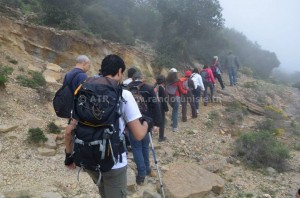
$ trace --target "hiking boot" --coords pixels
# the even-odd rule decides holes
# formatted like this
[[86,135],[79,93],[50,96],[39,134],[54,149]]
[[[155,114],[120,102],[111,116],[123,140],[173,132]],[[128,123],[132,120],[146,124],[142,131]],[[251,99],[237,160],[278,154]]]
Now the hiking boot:
[[196,110],[197,114],[199,114],[199,110]]
[[183,117],[182,120],[182,122],[187,122],[187,117]]
[[150,177],[157,177],[157,173],[152,170],[151,169],[150,173],[146,174]]
[[136,176],[136,181],[137,185],[144,186],[145,184],[145,177]]
[[173,131],[174,132],[178,132],[179,131],[178,128],[173,128],[172,132]]
[[163,138],[159,138],[158,142],[162,142],[166,140],[168,138],[164,137]]

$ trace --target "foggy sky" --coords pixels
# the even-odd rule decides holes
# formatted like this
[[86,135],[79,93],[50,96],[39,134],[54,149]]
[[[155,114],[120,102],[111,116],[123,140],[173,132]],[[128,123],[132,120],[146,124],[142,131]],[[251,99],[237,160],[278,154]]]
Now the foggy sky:
[[262,48],[272,52],[275,52],[278,58],[281,63],[280,67],[285,71],[300,71],[300,0],[219,0],[220,4],[223,9],[223,17],[225,20],[225,26],[236,30],[245,34],[250,41],[257,41]]

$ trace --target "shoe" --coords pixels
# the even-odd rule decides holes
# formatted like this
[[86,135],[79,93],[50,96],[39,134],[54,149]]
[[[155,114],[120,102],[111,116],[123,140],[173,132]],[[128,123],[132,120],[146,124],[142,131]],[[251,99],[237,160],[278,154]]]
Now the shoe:
[[161,138],[159,138],[158,142],[162,142],[167,140],[167,138],[165,137]]
[[157,177],[157,173],[152,170],[151,171],[151,172],[147,174],[149,177]]
[[136,176],[136,183],[141,186],[144,186],[145,184],[145,177]]
[[196,115],[192,116],[192,119],[194,119],[198,117],[199,116]]
[[187,118],[182,118],[182,122],[187,122]]
[[178,128],[173,128],[173,132],[178,132],[179,131]]
[[199,114],[199,110],[196,110],[197,114]]

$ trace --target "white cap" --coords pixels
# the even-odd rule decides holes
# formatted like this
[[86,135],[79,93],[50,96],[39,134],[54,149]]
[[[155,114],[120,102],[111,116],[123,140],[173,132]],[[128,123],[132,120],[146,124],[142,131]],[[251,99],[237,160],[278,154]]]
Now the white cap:
[[213,58],[217,60],[218,60],[218,56],[214,56]]
[[168,71],[171,72],[177,73],[178,72],[177,69],[173,68],[172,68]]

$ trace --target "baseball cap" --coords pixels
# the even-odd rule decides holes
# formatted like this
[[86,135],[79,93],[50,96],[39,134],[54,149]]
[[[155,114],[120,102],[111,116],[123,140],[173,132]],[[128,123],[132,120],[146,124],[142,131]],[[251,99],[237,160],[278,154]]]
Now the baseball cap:
[[193,73],[189,70],[187,70],[186,72],[185,70],[185,75],[186,77],[190,77],[192,74]]

